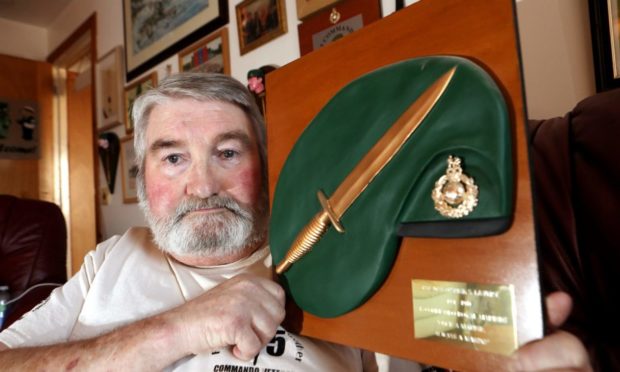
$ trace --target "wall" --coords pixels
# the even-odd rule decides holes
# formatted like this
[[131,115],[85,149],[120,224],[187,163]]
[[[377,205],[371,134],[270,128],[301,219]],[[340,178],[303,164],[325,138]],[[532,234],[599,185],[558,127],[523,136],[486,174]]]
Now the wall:
[[[46,29],[0,18],[0,54],[40,61],[44,61],[48,54],[48,46],[47,39],[48,33]],[[19,42],[17,42],[16,36],[19,36]]]
[[[587,0],[517,0],[517,12],[521,38],[526,97],[529,117],[544,118],[562,115],[569,110],[581,99],[594,93],[594,83]],[[0,53],[19,55],[29,54],[29,58],[42,60],[73,32],[91,14],[97,11],[97,41],[98,55],[102,56],[115,46],[123,44],[122,5],[121,0],[73,0],[47,31],[47,45],[40,46],[41,30],[33,32],[30,28],[11,24],[11,40],[0,38]],[[228,25],[232,75],[243,82],[248,70],[267,64],[283,65],[299,57],[295,0],[285,0],[289,32],[240,57],[234,7],[242,0],[229,0],[230,21]],[[104,237],[123,232],[127,226],[145,223],[141,213],[135,204],[123,204],[121,177],[119,172],[111,204],[101,207]],[[156,67],[160,79],[166,74],[166,65],[170,64],[173,72],[177,70],[177,58],[173,56]],[[394,0],[381,0],[384,17],[394,11]],[[16,35],[22,35],[28,41],[16,48],[12,42]],[[115,130],[121,139],[125,134],[123,128],[118,126]],[[102,175],[100,185],[104,184]]]
[[591,46],[589,17],[587,0],[522,0],[517,2],[517,10],[520,27],[520,38],[525,78],[525,86],[529,117],[540,119],[562,115],[574,107],[576,103],[595,92],[594,71]]

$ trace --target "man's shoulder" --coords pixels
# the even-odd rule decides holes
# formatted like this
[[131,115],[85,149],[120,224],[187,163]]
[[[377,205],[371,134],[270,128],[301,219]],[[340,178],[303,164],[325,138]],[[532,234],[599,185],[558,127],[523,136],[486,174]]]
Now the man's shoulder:
[[156,253],[158,250],[152,240],[152,234],[149,228],[145,227],[131,227],[126,232],[121,235],[115,235],[98,244],[97,249],[92,253],[92,257],[95,261],[102,262],[113,257],[124,256],[132,254],[145,253],[149,254]]

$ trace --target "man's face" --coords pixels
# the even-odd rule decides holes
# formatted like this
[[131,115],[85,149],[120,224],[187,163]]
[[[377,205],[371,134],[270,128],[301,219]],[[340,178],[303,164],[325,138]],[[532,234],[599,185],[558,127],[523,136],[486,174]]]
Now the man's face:
[[243,111],[234,105],[222,102],[201,102],[191,99],[178,99],[156,106],[150,114],[146,133],[145,180],[147,209],[146,214],[158,244],[178,259],[201,258],[203,264],[219,264],[238,259],[248,254],[265,240],[267,205],[266,191],[263,187],[262,173],[257,139],[249,120]]

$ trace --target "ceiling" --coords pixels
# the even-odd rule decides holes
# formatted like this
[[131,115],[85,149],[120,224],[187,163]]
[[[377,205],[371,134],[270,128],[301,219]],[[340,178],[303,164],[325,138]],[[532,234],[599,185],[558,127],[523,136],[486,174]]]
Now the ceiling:
[[0,18],[2,18],[35,26],[44,28],[48,28],[63,10],[72,0],[0,0]]

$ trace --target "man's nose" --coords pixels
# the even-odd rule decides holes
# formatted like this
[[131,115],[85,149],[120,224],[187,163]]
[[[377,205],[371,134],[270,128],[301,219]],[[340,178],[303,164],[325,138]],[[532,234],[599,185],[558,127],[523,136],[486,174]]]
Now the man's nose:
[[202,198],[206,198],[218,194],[219,190],[219,183],[217,173],[207,164],[194,164],[189,171],[186,187],[186,194]]

